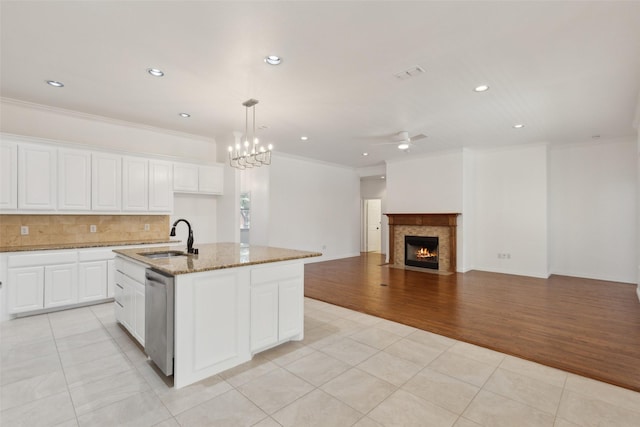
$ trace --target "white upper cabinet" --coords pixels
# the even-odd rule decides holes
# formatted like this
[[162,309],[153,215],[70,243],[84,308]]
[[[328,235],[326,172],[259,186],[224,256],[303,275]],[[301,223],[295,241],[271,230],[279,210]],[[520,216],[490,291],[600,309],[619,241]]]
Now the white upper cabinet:
[[20,144],[18,147],[18,208],[24,210],[56,210],[56,149],[42,145]]
[[209,194],[214,194],[219,195],[223,194],[223,166],[199,166],[199,192]]
[[123,211],[148,211],[148,206],[149,172],[148,173],[149,163],[147,159],[134,157],[123,157],[122,191],[122,196],[123,200],[122,207]]
[[58,152],[58,200],[57,205],[59,210],[86,211],[91,210],[91,153],[86,151],[61,149]]
[[93,153],[92,156],[92,210],[97,211],[120,211],[122,198],[121,194],[122,186],[122,160],[121,156],[102,153]]
[[218,195],[223,195],[223,165],[215,165],[209,166],[181,163],[174,163],[174,192],[194,193]]
[[199,178],[198,165],[179,163],[174,163],[174,178],[173,189],[177,192],[198,192],[198,184]]
[[151,160],[149,162],[149,197],[148,210],[155,212],[172,212],[173,208],[173,164],[170,162]]
[[17,182],[17,168],[18,160],[16,143],[2,141],[0,144],[0,210],[13,210],[17,209],[17,193],[18,189]]
[[174,192],[221,195],[223,191],[223,164],[205,165],[175,162],[134,155],[126,156],[117,153],[78,149],[58,142],[33,139],[19,136],[3,135],[0,145],[0,212],[9,214],[36,213],[146,213],[162,215],[173,212]]

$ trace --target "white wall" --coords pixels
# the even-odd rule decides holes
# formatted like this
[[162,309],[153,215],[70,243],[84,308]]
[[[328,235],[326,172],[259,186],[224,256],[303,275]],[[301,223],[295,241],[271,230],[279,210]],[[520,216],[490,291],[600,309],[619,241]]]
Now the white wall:
[[202,163],[216,162],[216,147],[215,140],[166,130],[69,111],[15,101],[2,98],[0,102],[0,128],[2,132],[86,145],[95,148],[102,148],[144,154],[164,155]]
[[[475,239],[474,250],[475,268],[482,270],[538,277],[548,277],[547,244],[547,150],[545,145],[477,151],[475,165]],[[507,258],[499,258],[497,254],[506,254]]]
[[[386,179],[387,183],[387,213],[463,213],[464,183],[465,169],[467,162],[463,159],[469,154],[462,150],[456,150],[431,154],[427,156],[413,157],[403,160],[388,162]],[[456,262],[458,271],[464,271],[466,265],[464,254],[468,252],[464,243],[465,239],[463,235],[464,215],[458,217],[457,240],[458,253]],[[467,255],[466,260],[470,261]]]
[[[186,219],[190,224],[192,228],[194,236],[194,247],[197,248],[199,244],[218,242],[216,220],[217,198],[212,196],[184,194],[175,194],[174,199],[174,211],[170,218],[170,226],[179,218]],[[188,235],[188,228],[184,223],[180,223],[176,228],[176,239],[179,239],[186,246]]]
[[551,238],[550,247],[552,272],[558,274],[625,282],[636,282],[636,217],[636,183],[637,177],[636,142],[631,139],[624,140],[591,142],[586,144],[554,147],[550,153],[549,193]]
[[258,168],[246,170],[240,172],[241,182],[241,192],[250,191],[251,202],[250,219],[249,242],[252,245],[257,245],[268,246],[270,241],[270,195],[271,191],[270,178],[272,165]]
[[447,152],[433,154],[427,157],[411,157],[406,160],[387,162],[387,213],[449,213],[462,212],[463,205],[462,201],[463,189],[462,182],[463,158],[462,150]]
[[[636,161],[637,169],[637,192],[636,190],[637,197],[636,210],[637,220],[636,224],[637,228],[637,238],[636,242],[637,260],[637,271],[636,275],[637,289],[637,294],[639,302],[640,300],[640,124],[636,121],[637,141],[637,163]],[[637,111],[640,116],[640,101],[639,100]]]
[[269,220],[268,237],[270,246],[283,247],[322,252],[324,257],[310,259],[314,261],[318,261],[359,255],[360,229],[360,184],[358,174],[352,169],[290,157],[274,153],[272,164],[268,169],[270,174],[269,183]]
[[475,207],[476,199],[475,184],[476,180],[475,167],[475,152],[466,148],[463,152],[463,179],[462,214],[458,219],[457,242],[458,253],[457,260],[458,271],[462,272],[466,272],[475,268],[475,249],[474,244],[476,237],[476,222]]
[[240,198],[239,171],[225,164],[224,173],[224,196],[218,196],[216,217],[217,237],[218,242],[240,242],[240,212],[239,208]]
[[[387,212],[386,187],[386,179],[381,179],[378,175],[374,178],[361,178],[360,183],[360,196],[362,201],[369,199],[381,199],[381,205],[382,217],[381,222],[381,253],[388,254],[388,217],[383,213]],[[364,252],[364,211],[361,217],[361,247]],[[360,209],[364,209],[363,204]]]

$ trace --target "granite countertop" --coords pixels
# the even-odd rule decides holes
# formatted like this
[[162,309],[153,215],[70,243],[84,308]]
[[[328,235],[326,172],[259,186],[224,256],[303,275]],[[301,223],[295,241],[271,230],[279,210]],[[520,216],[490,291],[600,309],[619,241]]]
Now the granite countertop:
[[139,254],[176,250],[175,247],[164,247],[129,249],[116,249],[115,252],[145,264],[155,269],[173,276],[179,275],[221,269],[275,262],[321,256],[322,253],[263,246],[242,246],[237,243],[215,243],[196,245],[199,254],[160,259],[151,259]]
[[45,244],[15,247],[13,246],[0,246],[0,253],[5,252],[18,252],[31,251],[54,250],[72,249],[93,248],[116,246],[143,245],[146,244],[173,244],[180,243],[180,240],[159,239],[161,240],[129,241],[119,241],[97,242],[90,242],[59,244]]

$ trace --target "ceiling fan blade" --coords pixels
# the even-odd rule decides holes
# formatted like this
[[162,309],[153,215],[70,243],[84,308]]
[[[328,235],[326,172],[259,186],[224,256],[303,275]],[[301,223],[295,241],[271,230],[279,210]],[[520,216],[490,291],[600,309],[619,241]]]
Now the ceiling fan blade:
[[428,138],[426,137],[428,136],[421,133],[414,136],[410,137],[410,140],[413,142],[423,139]]

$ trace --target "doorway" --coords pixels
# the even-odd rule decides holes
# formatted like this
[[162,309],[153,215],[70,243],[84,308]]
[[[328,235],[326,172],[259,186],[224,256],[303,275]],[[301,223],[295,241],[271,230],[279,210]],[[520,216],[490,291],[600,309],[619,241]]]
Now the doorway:
[[364,199],[363,220],[364,252],[381,252],[381,222],[382,218],[381,205],[381,199]]

